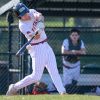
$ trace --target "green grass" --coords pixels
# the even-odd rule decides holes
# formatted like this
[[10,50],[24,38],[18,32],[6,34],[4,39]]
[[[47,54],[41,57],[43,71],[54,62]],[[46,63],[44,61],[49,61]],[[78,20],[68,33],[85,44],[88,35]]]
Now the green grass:
[[47,27],[63,27],[63,25],[62,21],[45,21],[46,28]]
[[33,95],[29,96],[31,95],[28,95],[24,96],[7,96],[9,97],[5,96],[0,96],[0,100],[100,100],[100,97],[98,96],[93,96],[89,95],[91,96],[85,95]]
[[6,20],[4,21],[0,21],[0,26],[8,26],[8,24]]
[[[49,22],[45,22],[46,27],[63,27],[63,23],[59,21],[60,22],[55,22],[47,21]],[[6,20],[2,20],[1,22],[0,20],[0,26],[8,26],[8,24]],[[18,23],[18,21],[14,21],[17,23]]]

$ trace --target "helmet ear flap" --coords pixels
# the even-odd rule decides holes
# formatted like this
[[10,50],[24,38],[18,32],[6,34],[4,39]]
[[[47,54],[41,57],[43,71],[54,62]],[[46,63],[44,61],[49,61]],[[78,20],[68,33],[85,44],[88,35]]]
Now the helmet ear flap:
[[15,10],[15,14],[20,20],[21,18],[20,16],[19,18],[19,13],[16,11]]

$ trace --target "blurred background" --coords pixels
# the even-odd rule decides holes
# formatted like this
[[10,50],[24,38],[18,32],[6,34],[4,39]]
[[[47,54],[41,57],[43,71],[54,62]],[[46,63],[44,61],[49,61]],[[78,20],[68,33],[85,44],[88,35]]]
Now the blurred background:
[[[65,38],[68,38],[68,36],[72,27],[77,27],[80,29],[81,33],[81,37],[85,44],[87,53],[85,56],[80,56],[81,60],[81,75],[85,76],[85,78],[82,78],[81,82],[82,83],[84,87],[84,82],[86,83],[85,86],[99,86],[100,84],[100,16],[100,0],[4,0],[0,1],[0,94],[5,94],[10,83],[14,83],[27,75],[31,73],[31,59],[27,52],[22,56],[18,57],[15,56],[16,53],[20,48],[26,41],[26,40],[22,34],[20,34],[20,32],[18,28],[18,20],[15,16],[12,11],[12,7],[18,3],[18,2],[22,2],[28,7],[31,9],[35,9],[40,12],[45,16],[45,19],[46,33],[49,39],[48,41],[55,53],[60,74],[62,74],[62,62],[61,47],[62,43]],[[46,69],[44,73],[47,73]],[[90,78],[88,80],[87,76],[88,77]]]

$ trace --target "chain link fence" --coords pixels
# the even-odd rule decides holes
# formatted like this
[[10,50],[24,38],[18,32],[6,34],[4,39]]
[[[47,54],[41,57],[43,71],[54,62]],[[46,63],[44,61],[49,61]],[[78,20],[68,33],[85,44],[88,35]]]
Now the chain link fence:
[[9,28],[5,26],[6,27],[1,26],[0,29],[0,72],[1,70],[0,77],[1,77],[0,80],[0,88],[1,86],[0,94],[2,94],[6,93],[7,89],[8,89],[8,85],[11,83],[13,83],[19,80],[20,74],[19,75],[20,69],[19,59],[15,56],[15,54],[17,51],[19,47],[19,33],[18,28],[11,26],[10,29],[11,30],[9,34]]
[[[86,49],[87,53],[88,54],[84,57],[83,55],[81,58],[82,62],[82,66],[86,65],[87,64],[92,64],[96,65],[93,67],[95,68],[95,66],[98,66],[98,68],[100,64],[99,61],[100,57],[99,59],[100,54],[99,50],[100,42],[99,40],[100,36],[99,38],[100,31],[99,27],[91,28],[93,27],[82,27],[84,28],[79,28],[81,32],[81,33],[80,35],[85,44]],[[46,31],[49,38],[49,42],[53,49],[56,55],[59,54],[57,55],[61,54],[61,46],[63,42],[64,39],[69,37],[69,35],[71,28],[47,28]],[[59,65],[58,63],[59,68],[63,69],[61,67],[62,62],[61,64],[61,56],[57,56],[60,60],[58,61]]]
[[[70,31],[72,28],[73,27],[77,27],[80,29],[81,33],[80,35],[85,44],[87,54],[84,56],[80,56],[81,64],[81,74],[97,75],[95,77],[93,76],[94,81],[98,81],[94,83],[91,82],[91,84],[95,84],[92,86],[99,86],[100,84],[99,80],[98,82],[100,71],[100,29],[100,19],[98,18],[87,18],[81,17],[83,18],[74,17],[70,17],[62,16],[64,17],[50,16],[45,16],[45,13],[44,15],[45,17],[46,33],[48,37],[48,42],[51,46],[53,49],[56,56],[58,68],[61,75],[62,73],[62,61],[61,46],[63,42],[64,39],[69,37]],[[23,78],[25,76],[31,73],[32,69],[31,68],[31,59],[29,55],[25,52],[24,56],[20,57],[17,58],[15,55],[16,53],[19,49],[26,41],[23,35],[20,34],[18,27],[15,23],[19,23],[18,22],[15,17],[14,21],[15,20],[14,25],[9,26],[8,22],[6,20],[6,14],[2,15],[4,16],[0,16],[0,72],[0,94],[5,94],[10,83],[14,83],[19,80]],[[33,1],[31,0],[27,0],[27,2],[26,2],[31,9],[33,6],[31,2]],[[88,77],[86,76],[84,76],[85,82],[87,81],[88,83]],[[71,90],[73,91],[78,88],[75,87],[75,88]],[[82,89],[84,90],[84,86]],[[40,0],[43,2],[45,1]],[[47,73],[47,71],[44,72]]]
[[[15,54],[19,48],[20,44],[20,35],[17,27],[13,27],[13,29],[11,39],[11,50],[9,53],[9,40],[8,27],[1,27],[0,38],[0,57],[1,65],[4,64],[2,65],[4,65],[6,69],[3,69],[2,68],[2,66],[1,67],[0,69],[2,69],[3,71],[2,76],[3,78],[1,78],[2,80],[5,77],[9,80],[8,81],[6,80],[5,79],[7,87],[9,83],[14,83],[20,79],[21,79],[20,73],[24,73],[25,76],[26,75],[30,73],[30,69],[28,69],[29,64],[27,60],[23,59],[25,60],[23,64],[25,66],[21,65],[21,59],[16,57]],[[87,52],[88,53],[84,56],[81,56],[81,74],[100,74],[100,70],[99,72],[100,67],[100,63],[99,58],[100,60],[100,54],[99,50],[100,42],[99,37],[100,32],[100,28],[98,27],[93,27],[95,28],[89,27],[81,27],[80,30],[81,30],[81,34],[80,34],[82,39],[85,43],[86,48]],[[48,41],[51,46],[53,49],[56,56],[59,72],[62,73],[62,62],[61,47],[62,43],[65,38],[68,38],[71,28],[65,27],[66,28],[58,27],[47,27],[46,29],[46,33],[49,39]],[[7,73],[9,73],[5,76],[4,75],[5,71]],[[2,84],[5,83],[1,80],[1,82]],[[25,55],[27,59],[27,55],[25,53]],[[7,63],[3,63],[2,63],[2,61],[5,62]],[[10,56],[10,60],[9,58]],[[10,74],[10,78],[9,76]]]

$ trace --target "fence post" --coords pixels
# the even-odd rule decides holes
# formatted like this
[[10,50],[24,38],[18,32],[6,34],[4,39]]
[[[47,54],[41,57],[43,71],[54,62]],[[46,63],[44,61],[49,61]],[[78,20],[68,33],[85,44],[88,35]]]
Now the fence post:
[[[27,65],[27,52],[26,52],[21,56],[20,56],[19,60],[20,58],[21,71],[20,75],[20,79],[23,79],[25,77]],[[20,49],[23,45],[24,43],[25,45],[26,39],[22,33],[20,36]],[[25,94],[25,89],[23,89],[19,92],[22,94]]]
[[[12,48],[12,31],[13,29],[11,24],[14,22],[13,18],[13,14],[12,10],[8,10],[10,11],[7,13],[6,19],[8,23],[8,27],[9,41],[8,47],[9,59],[9,68],[12,68],[12,54],[11,56]],[[12,78],[10,74],[9,81],[10,84],[12,82]]]

